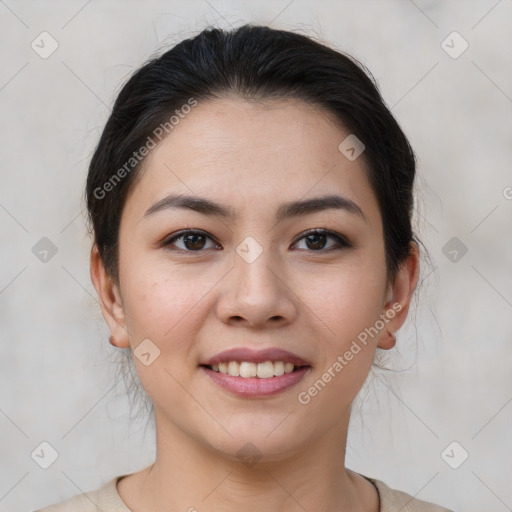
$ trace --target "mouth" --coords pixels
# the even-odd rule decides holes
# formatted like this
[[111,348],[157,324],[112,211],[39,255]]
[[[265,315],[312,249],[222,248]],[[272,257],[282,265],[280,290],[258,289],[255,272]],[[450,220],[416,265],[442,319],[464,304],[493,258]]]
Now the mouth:
[[257,363],[246,361],[228,361],[210,365],[200,365],[220,374],[228,375],[233,377],[267,379],[281,376],[293,372],[310,365],[299,365],[297,366],[290,362],[278,361],[267,361]]
[[271,349],[256,351],[245,348],[227,350],[198,365],[217,385],[235,395],[254,398],[271,396],[286,390],[300,381],[311,368],[309,363],[295,354],[279,349]]

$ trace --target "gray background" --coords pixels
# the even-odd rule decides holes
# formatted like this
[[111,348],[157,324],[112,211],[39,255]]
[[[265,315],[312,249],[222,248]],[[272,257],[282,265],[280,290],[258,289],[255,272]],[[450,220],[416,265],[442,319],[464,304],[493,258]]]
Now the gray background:
[[[372,70],[386,100],[411,140],[419,161],[417,230],[430,252],[431,262],[425,262],[416,310],[399,336],[389,366],[402,371],[373,372],[354,410],[347,455],[347,466],[419,497],[462,511],[512,511],[512,272],[512,174],[511,170],[512,56],[512,1],[299,1],[88,1],[34,2],[7,0],[0,2],[2,140],[0,223],[2,234],[0,277],[1,360],[0,368],[0,511],[26,512],[97,487],[116,475],[139,470],[154,461],[154,431],[143,416],[130,415],[130,401],[116,364],[120,351],[111,347],[89,276],[88,257],[91,242],[86,229],[82,196],[88,162],[115,96],[130,73],[165,44],[173,44],[210,24],[229,28],[249,21],[310,34],[355,56]],[[31,455],[46,440],[59,454],[49,469],[43,469]],[[53,54],[43,59],[30,45],[51,49],[46,30],[59,46]],[[33,248],[45,236],[58,250],[45,256]]]

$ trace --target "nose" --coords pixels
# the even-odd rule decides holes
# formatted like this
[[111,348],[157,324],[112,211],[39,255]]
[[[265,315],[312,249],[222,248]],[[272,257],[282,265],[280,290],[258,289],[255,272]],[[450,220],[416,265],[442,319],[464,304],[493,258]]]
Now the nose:
[[268,251],[263,251],[255,261],[249,262],[245,260],[236,253],[234,257],[234,267],[222,282],[222,290],[217,305],[217,313],[220,320],[227,324],[248,327],[255,329],[282,327],[293,322],[297,316],[296,296],[286,278],[286,271],[267,256]]

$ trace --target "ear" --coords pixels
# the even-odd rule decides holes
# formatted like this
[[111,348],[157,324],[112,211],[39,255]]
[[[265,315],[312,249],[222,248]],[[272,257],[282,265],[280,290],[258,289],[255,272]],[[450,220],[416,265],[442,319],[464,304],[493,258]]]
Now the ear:
[[109,327],[112,334],[111,343],[120,348],[126,348],[130,347],[130,342],[126,324],[125,314],[121,296],[117,286],[111,277],[107,274],[96,244],[94,244],[91,251],[90,260],[90,271],[91,279],[98,295],[102,311],[103,316]]
[[389,284],[387,293],[387,297],[381,317],[385,321],[385,325],[380,334],[377,346],[382,349],[391,349],[395,345],[395,341],[394,333],[399,330],[406,320],[409,309],[412,296],[417,284],[419,273],[419,248],[417,242],[411,242],[410,247],[410,253],[406,260],[401,264],[398,271],[394,282]]

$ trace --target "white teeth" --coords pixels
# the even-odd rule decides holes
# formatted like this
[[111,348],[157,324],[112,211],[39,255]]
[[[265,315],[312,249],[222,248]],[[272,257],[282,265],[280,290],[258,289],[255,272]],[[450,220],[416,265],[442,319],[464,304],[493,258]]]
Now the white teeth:
[[293,371],[294,367],[295,366],[291,363],[287,362],[284,365],[284,373],[291,373]]
[[262,363],[258,363],[257,368],[257,377],[263,379],[270,378],[274,376],[274,365],[271,361],[267,361]]
[[240,364],[240,376],[246,378],[256,377],[257,375],[257,366],[255,363],[249,362],[243,362],[241,363]]
[[284,362],[282,361],[278,361],[274,363],[274,375],[276,376],[280,376],[284,374]]
[[228,363],[228,374],[236,377],[240,376],[240,365],[241,364],[236,361],[232,361]]
[[228,362],[222,362],[218,364],[211,365],[212,370],[235,377],[252,378],[257,377],[263,379],[265,379],[293,372],[295,367],[293,363],[280,361],[267,361],[260,363],[246,362],[230,361]]

